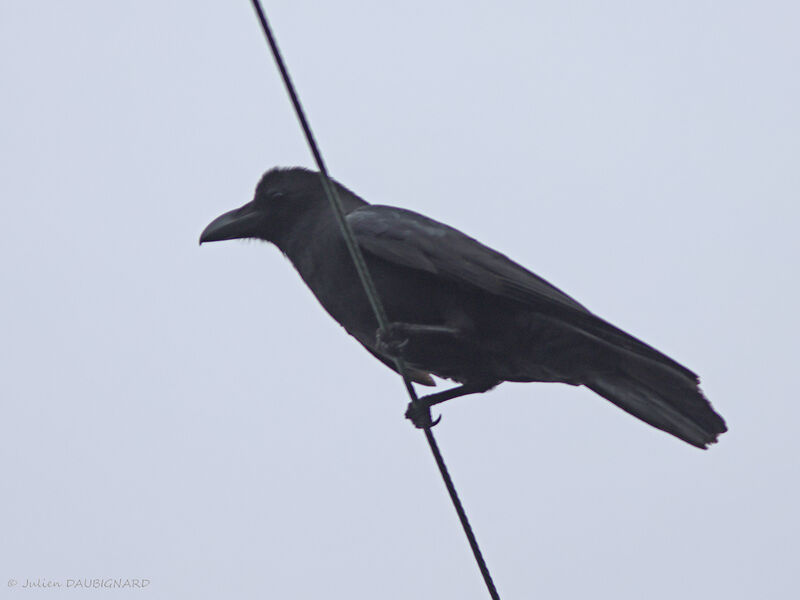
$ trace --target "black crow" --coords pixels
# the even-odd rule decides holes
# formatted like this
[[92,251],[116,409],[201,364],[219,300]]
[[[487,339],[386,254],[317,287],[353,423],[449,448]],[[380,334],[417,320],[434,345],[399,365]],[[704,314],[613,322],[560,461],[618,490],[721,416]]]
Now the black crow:
[[411,380],[424,385],[435,385],[431,375],[453,380],[463,385],[425,398],[422,411],[410,411],[408,416],[420,427],[431,426],[429,406],[454,397],[488,390],[503,382],[556,382],[586,386],[634,416],[697,447],[705,448],[727,429],[724,421],[712,408],[699,388],[696,373],[600,318],[551,284],[499,253],[455,229],[407,209],[370,204],[340,184],[334,182],[345,213],[392,324],[382,336],[323,188],[319,173],[301,168],[275,168],[264,174],[250,203],[220,216],[203,230],[199,243],[250,237],[272,242],[287,256],[326,311],[379,360],[394,370],[394,356],[403,356]]

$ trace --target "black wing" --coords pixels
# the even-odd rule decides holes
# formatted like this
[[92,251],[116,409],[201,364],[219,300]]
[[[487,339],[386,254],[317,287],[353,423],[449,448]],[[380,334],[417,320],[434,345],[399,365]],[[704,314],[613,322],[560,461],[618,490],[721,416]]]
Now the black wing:
[[412,211],[388,206],[370,205],[348,213],[347,218],[362,250],[386,260],[410,268],[425,271],[452,280],[473,285],[489,293],[527,303],[546,302],[589,313],[585,307],[545,280],[514,262],[504,255],[451,227]]
[[490,294],[520,302],[541,313],[550,315],[620,348],[672,366],[696,380],[696,374],[653,348],[598,317],[559,289],[500,253],[453,228],[409,210],[379,205],[368,205],[349,212],[347,219],[363,252],[408,268],[424,271],[452,281],[474,286]]

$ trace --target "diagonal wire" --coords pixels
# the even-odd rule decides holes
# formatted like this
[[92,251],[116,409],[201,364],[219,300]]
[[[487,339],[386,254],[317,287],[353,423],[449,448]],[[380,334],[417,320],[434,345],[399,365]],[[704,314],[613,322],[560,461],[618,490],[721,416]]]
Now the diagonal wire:
[[[310,149],[318,167],[323,187],[332,208],[348,249],[377,321],[380,332],[386,332],[389,320],[369,272],[360,249],[356,243],[351,229],[345,218],[341,203],[316,142],[273,34],[259,0],[250,0],[253,6],[287,90]],[[470,524],[430,426],[423,430],[460,521],[491,598],[495,600],[499,600],[499,596]],[[401,358],[394,358],[396,366],[403,380],[413,406],[419,406],[420,401],[407,374],[404,362]]]

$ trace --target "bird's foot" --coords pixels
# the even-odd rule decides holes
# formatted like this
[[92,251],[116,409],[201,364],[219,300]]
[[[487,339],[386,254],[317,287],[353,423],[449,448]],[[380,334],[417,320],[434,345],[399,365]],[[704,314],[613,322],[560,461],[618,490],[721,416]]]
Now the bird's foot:
[[394,322],[387,325],[386,329],[378,329],[376,333],[376,345],[379,353],[402,358],[409,344],[409,337],[407,329],[407,324]]
[[414,425],[416,427],[420,429],[428,429],[438,424],[441,420],[441,415],[434,420],[432,419],[430,405],[423,400],[418,400],[416,403],[414,402],[409,403],[405,415]]

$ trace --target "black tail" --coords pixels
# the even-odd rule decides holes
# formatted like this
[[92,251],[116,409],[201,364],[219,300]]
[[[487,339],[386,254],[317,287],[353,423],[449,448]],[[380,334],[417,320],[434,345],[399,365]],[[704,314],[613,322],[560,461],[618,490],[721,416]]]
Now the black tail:
[[699,448],[705,449],[708,445],[716,442],[719,435],[727,431],[726,424],[720,415],[715,412],[699,387],[699,378],[688,370],[682,371],[671,366],[645,358],[629,356],[615,372],[606,372],[593,375],[584,385],[636,417]]

